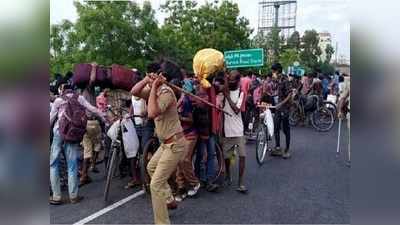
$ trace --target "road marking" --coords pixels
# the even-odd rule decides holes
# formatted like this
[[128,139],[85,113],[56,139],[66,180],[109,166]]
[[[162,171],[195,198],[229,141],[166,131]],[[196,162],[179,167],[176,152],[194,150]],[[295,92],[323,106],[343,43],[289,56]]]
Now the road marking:
[[139,196],[144,194],[146,192],[143,190],[140,191],[135,193],[105,208],[73,224],[74,225],[82,225],[87,223],[102,215],[103,215],[112,210],[130,201]]

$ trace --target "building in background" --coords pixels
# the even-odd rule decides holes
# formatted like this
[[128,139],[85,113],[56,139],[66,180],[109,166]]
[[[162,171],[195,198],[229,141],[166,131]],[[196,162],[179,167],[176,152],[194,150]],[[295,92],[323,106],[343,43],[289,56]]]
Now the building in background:
[[350,75],[351,73],[351,71],[350,60],[345,57],[344,55],[340,55],[338,61],[337,59],[337,63],[335,65],[335,69],[341,72],[341,73],[345,73]]
[[280,31],[280,36],[283,36],[286,40],[296,29],[296,22],[297,4],[297,0],[259,0],[258,19],[258,32],[265,36],[275,27],[279,28],[281,32]]
[[333,46],[332,43],[332,38],[330,33],[326,31],[319,33],[319,46],[321,50],[322,53],[320,57],[320,60],[324,62],[325,60],[326,62],[327,56],[326,51],[326,47],[329,45]]

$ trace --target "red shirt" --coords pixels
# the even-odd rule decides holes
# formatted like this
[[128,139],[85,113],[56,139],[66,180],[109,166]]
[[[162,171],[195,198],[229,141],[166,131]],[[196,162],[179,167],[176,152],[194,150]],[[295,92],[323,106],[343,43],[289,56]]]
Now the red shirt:
[[[222,125],[221,127],[222,117],[222,112],[212,107],[211,110],[211,132],[216,135],[220,133],[221,131]],[[214,87],[212,85],[211,87],[207,89],[207,92],[211,103],[215,105],[216,105],[216,92]]]
[[[247,99],[248,92],[250,88],[252,80],[250,79],[252,78],[246,77],[242,77],[240,81],[240,86],[241,92],[245,93],[244,94],[244,99]],[[246,104],[242,104],[241,109],[241,110],[243,113],[246,109],[245,110]]]

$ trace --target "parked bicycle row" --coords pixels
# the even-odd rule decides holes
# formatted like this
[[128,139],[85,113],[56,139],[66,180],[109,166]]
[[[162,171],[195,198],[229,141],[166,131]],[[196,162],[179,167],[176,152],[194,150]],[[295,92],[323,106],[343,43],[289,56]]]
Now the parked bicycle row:
[[[51,138],[50,163],[50,179],[51,189],[50,204],[58,205],[67,202],[62,198],[61,183],[67,180],[69,199],[70,203],[78,203],[84,198],[78,194],[80,188],[85,186],[89,188],[92,182],[91,173],[104,172],[106,183],[104,190],[104,197],[107,202],[109,193],[113,189],[112,180],[118,176],[131,178],[124,188],[143,187],[152,197],[155,223],[168,223],[168,209],[175,209],[180,201],[196,195],[200,188],[213,192],[232,184],[232,172],[238,158],[238,181],[236,190],[244,195],[248,192],[245,173],[247,153],[245,146],[246,141],[257,140],[256,149],[257,160],[261,165],[267,155],[289,159],[291,155],[291,139],[290,126],[310,123],[317,131],[327,131],[332,128],[338,111],[342,112],[341,106],[337,111],[337,100],[342,91],[343,76],[338,74],[331,76],[323,75],[316,72],[303,77],[282,74],[282,67],[279,63],[273,64],[271,68],[272,73],[265,76],[252,73],[243,74],[237,70],[228,70],[224,67],[222,54],[215,50],[207,51],[209,57],[193,59],[193,74],[168,60],[159,60],[148,65],[147,70],[143,75],[137,70],[114,65],[107,71],[106,67],[95,64],[78,64],[74,71],[63,77],[58,75],[50,87],[51,102],[50,107]],[[281,129],[285,136],[285,146],[281,149],[280,136]],[[102,163],[104,170],[98,168]]]

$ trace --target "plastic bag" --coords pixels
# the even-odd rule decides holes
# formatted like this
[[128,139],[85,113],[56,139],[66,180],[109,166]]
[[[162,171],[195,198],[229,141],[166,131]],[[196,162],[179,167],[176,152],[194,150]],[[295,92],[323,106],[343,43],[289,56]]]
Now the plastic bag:
[[274,126],[273,117],[271,111],[268,109],[266,109],[264,113],[264,124],[267,126],[269,135],[272,137],[274,133]]
[[209,75],[214,73],[215,72],[220,70],[223,69],[224,65],[224,57],[223,53],[217,50],[210,48],[206,48],[208,49],[203,49],[197,52],[194,57],[193,60],[193,70],[196,76],[200,81],[200,83],[202,87],[207,88],[211,87],[211,85],[206,79]]
[[327,97],[327,101],[332,103],[336,105],[336,101],[337,99],[336,95],[330,95],[330,93]]
[[[127,158],[132,158],[136,156],[138,151],[139,146],[139,142],[137,134],[133,123],[132,120],[124,118],[122,121],[122,126],[123,130],[122,135],[124,147],[125,155],[126,153]],[[114,142],[117,138],[118,134],[118,127],[120,124],[118,119],[109,129],[107,133],[107,134]]]

